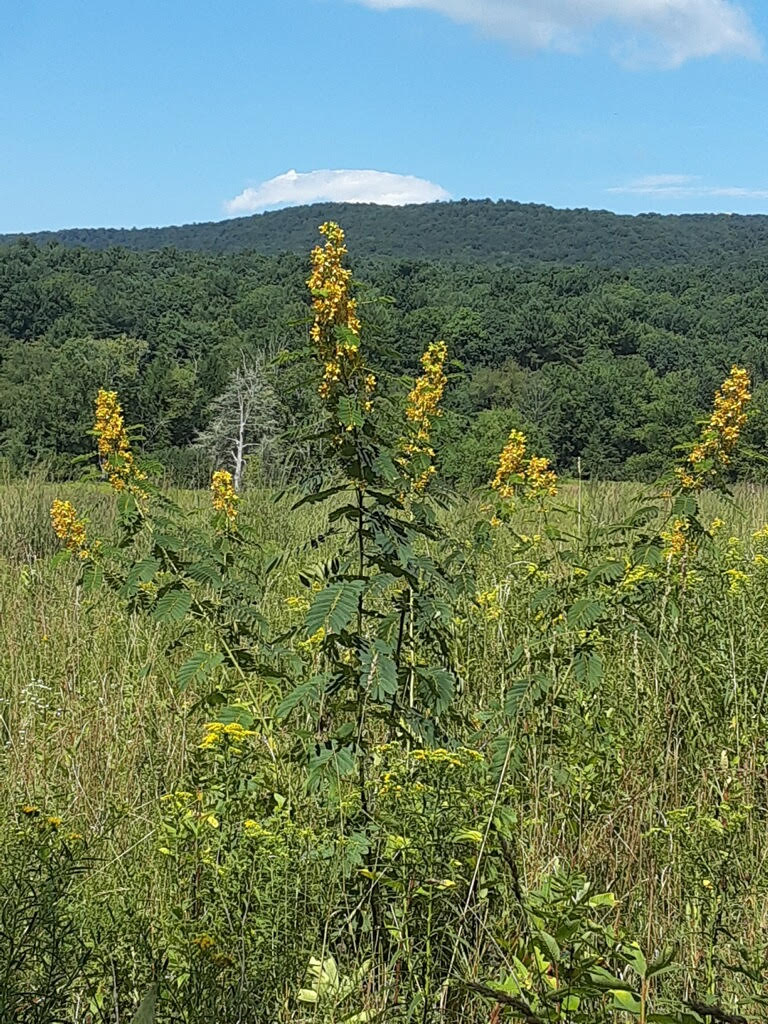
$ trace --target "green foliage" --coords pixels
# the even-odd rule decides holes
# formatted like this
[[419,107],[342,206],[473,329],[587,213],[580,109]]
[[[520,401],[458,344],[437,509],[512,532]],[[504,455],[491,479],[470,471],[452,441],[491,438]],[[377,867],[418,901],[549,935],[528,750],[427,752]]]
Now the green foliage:
[[[733,362],[748,366],[756,389],[748,443],[759,450],[768,438],[763,395],[767,362],[760,342],[767,305],[760,262],[725,266],[712,255],[704,264],[696,256],[672,268],[629,246],[591,267],[536,262],[549,259],[537,217],[530,266],[444,262],[425,252],[418,262],[384,257],[384,247],[359,271],[371,284],[361,298],[371,328],[366,343],[367,359],[380,377],[404,387],[426,343],[445,337],[452,355],[454,380],[435,444],[442,476],[464,488],[486,484],[491,460],[511,426],[522,428],[537,451],[554,459],[560,473],[615,479],[653,479],[674,461],[676,446],[693,437],[695,417],[709,408],[713,392]],[[43,461],[58,480],[81,471],[74,459],[87,453],[92,402],[100,385],[118,389],[129,421],[142,424],[145,450],[160,457],[171,482],[204,487],[212,451],[221,460],[231,409],[218,407],[241,364],[262,365],[277,353],[277,362],[265,368],[262,408],[247,441],[256,461],[250,480],[300,481],[319,468],[304,425],[317,423],[322,413],[306,343],[305,257],[297,255],[209,254],[164,249],[160,252],[98,251],[21,243],[0,250],[0,452],[16,470]],[[765,477],[764,465],[735,460],[732,475]],[[633,230],[670,231],[670,220],[632,219]],[[416,217],[441,216],[461,203],[411,211]],[[606,239],[595,228],[593,253],[604,252]],[[361,410],[342,406],[349,426]],[[349,208],[351,217],[371,215],[365,207]],[[192,443],[202,434],[210,442],[204,451]],[[373,294],[389,295],[393,302],[373,303]],[[722,218],[731,234],[735,219]]]
[[[151,483],[110,503],[97,482],[66,490],[80,510],[90,506],[87,558],[51,555],[40,530],[45,484],[6,485],[1,506],[0,749],[9,809],[0,840],[0,976],[8,1019],[93,1024],[133,1019],[140,1024],[419,1021],[496,1021],[687,1024],[753,1018],[766,1006],[764,902],[768,892],[763,843],[765,819],[768,538],[760,495],[748,497],[752,526],[742,524],[721,475],[708,479],[721,493],[682,494],[673,476],[655,493],[565,484],[556,500],[449,497],[427,470],[433,456],[403,439],[402,380],[369,387],[364,345],[346,329],[324,339],[337,361],[324,403],[312,407],[309,473],[301,490],[278,496],[256,492],[214,515],[208,494],[170,494]],[[617,443],[631,442],[638,387],[653,384],[642,361],[628,354],[625,374],[590,350],[577,365],[582,391],[549,366],[564,406],[608,445],[594,404],[603,387],[629,408]],[[529,411],[547,404],[530,381],[546,361],[547,308],[539,308],[530,325],[542,344],[528,369],[509,367],[510,393],[527,397]],[[467,346],[482,324],[464,304],[447,320],[455,340]],[[615,327],[615,311],[641,302],[625,281],[600,314]],[[31,798],[64,806],[63,820],[13,808]],[[482,373],[456,402],[480,401],[498,382]],[[489,406],[482,415],[487,435],[509,424],[505,411]]]
[[[394,207],[349,203],[320,203],[218,222],[173,227],[136,229],[73,229],[20,236],[0,236],[0,243],[20,238],[23,245],[31,239],[43,245],[53,242],[105,251],[118,246],[141,253],[172,247],[218,253],[252,250],[263,254],[304,253],[315,243],[317,224],[330,220],[346,225],[350,246],[362,257],[420,260],[428,258],[474,262],[521,264],[536,262],[617,266],[663,266],[675,263],[742,261],[747,255],[754,259],[765,252],[765,217],[711,214],[630,216],[584,209],[561,210],[538,204],[466,199],[456,202]],[[628,286],[614,303],[606,302],[604,317],[608,323],[618,307],[632,304],[635,297]],[[469,330],[476,335],[476,327],[466,314],[456,320],[470,320]]]

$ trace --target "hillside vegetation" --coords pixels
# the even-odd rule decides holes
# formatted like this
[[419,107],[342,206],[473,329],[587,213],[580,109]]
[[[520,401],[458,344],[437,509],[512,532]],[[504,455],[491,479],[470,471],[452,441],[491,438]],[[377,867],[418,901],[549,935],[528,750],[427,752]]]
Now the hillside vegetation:
[[[603,477],[650,479],[675,459],[675,446],[691,437],[696,416],[706,412],[714,389],[734,361],[749,367],[755,389],[755,409],[748,430],[748,444],[761,449],[768,439],[763,391],[768,369],[768,263],[729,269],[686,265],[673,268],[519,267],[381,259],[356,262],[361,304],[369,330],[368,357],[377,370],[406,384],[425,345],[442,338],[449,345],[451,382],[440,427],[442,471],[449,480],[464,486],[486,483],[497,451],[512,425],[526,429],[562,472]],[[168,249],[145,254],[114,248],[103,252],[21,242],[0,250],[0,451],[16,470],[43,459],[59,477],[79,472],[72,459],[87,450],[90,408],[100,384],[119,388],[130,421],[142,424],[145,451],[158,454],[180,482],[201,482],[211,468],[191,445],[210,419],[210,405],[237,366],[267,357],[266,375],[278,402],[272,430],[277,443],[298,423],[317,414],[317,398],[311,385],[305,283],[309,270],[306,256],[214,255]],[[273,482],[276,467],[294,475],[281,456],[261,468]],[[733,472],[761,474],[760,464],[735,461]]]
[[[329,219],[345,224],[348,239],[358,258],[443,259],[472,263],[532,264],[538,262],[593,265],[604,267],[664,266],[683,263],[734,264],[768,257],[768,217],[757,215],[619,215],[606,211],[562,209],[510,201],[466,200],[395,207],[350,203],[321,203],[221,221],[169,227],[133,229],[74,229],[32,233],[26,237],[42,245],[52,241],[99,250],[119,246],[138,252],[169,247],[213,253],[224,253],[251,250],[266,255],[307,252],[314,242],[317,224]],[[13,241],[20,236],[0,235],[0,245]]]

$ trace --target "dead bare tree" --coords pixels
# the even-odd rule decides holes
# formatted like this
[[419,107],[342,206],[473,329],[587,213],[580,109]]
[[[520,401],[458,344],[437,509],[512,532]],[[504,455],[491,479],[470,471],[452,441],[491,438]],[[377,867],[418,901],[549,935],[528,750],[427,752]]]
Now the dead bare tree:
[[208,426],[197,437],[196,446],[204,449],[217,467],[230,469],[233,475],[233,482],[236,492],[241,490],[247,455],[259,454],[263,465],[267,463],[276,443],[281,417],[280,403],[269,377],[266,356],[260,355],[248,361],[243,356],[241,364],[231,375],[223,392],[213,400],[209,408]]

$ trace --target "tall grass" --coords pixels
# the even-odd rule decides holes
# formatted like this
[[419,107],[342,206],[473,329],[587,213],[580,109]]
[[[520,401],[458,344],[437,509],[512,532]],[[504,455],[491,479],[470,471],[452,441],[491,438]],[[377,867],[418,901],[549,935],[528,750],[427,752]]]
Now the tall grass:
[[[520,880],[531,888],[560,867],[583,873],[618,899],[611,922],[652,952],[674,947],[678,989],[744,1004],[746,988],[764,990],[762,975],[748,984],[726,964],[758,962],[768,946],[766,835],[768,804],[768,632],[768,582],[753,535],[768,521],[768,492],[740,486],[733,500],[706,498],[706,514],[726,521],[713,551],[681,592],[659,587],[656,606],[643,609],[645,630],[618,614],[597,640],[605,671],[598,687],[570,672],[540,617],[535,596],[558,569],[546,556],[547,537],[521,548],[519,535],[544,534],[547,523],[527,517],[499,529],[481,563],[480,589],[494,597],[468,606],[458,635],[464,688],[457,708],[466,743],[501,768],[501,797],[510,816]],[[293,746],[301,721],[275,722],[257,739],[252,764],[241,777],[232,758],[224,767],[242,785],[252,778],[270,836],[248,862],[225,862],[246,901],[217,908],[210,920],[229,920],[227,963],[202,958],[196,929],[183,936],[183,916],[208,921],[198,906],[187,907],[186,852],[169,857],[167,794],[185,788],[201,753],[201,693],[179,690],[175,677],[183,651],[168,649],[169,627],[127,612],[107,590],[85,594],[77,584],[78,566],[59,562],[47,515],[52,495],[86,497],[97,532],[108,533],[113,515],[110,493],[95,485],[54,486],[35,476],[0,487],[0,764],[7,828],[25,824],[22,805],[34,805],[83,836],[89,850],[67,900],[78,910],[73,927],[90,952],[88,980],[72,983],[65,1020],[124,1021],[154,976],[175,979],[159,1020],[256,1020],[345,1019],[359,993],[362,1006],[376,1006],[375,984],[361,981],[349,1007],[297,1003],[310,954],[334,953],[348,973],[358,964],[355,928],[337,918],[347,884],[349,846],[333,845],[318,821],[324,812],[316,796],[306,792]],[[287,598],[297,593],[297,574],[319,556],[307,543],[320,524],[317,511],[291,512],[288,499],[251,491],[241,512],[264,556],[285,555],[261,597],[261,610],[277,635],[292,622]],[[497,973],[512,954],[502,944],[516,926],[510,882],[473,906],[469,927],[458,886],[453,917],[436,904],[447,923],[431,948],[444,942],[448,967],[479,979]],[[571,485],[560,528],[582,541],[626,515],[638,490],[630,485]],[[535,659],[545,686],[515,715],[505,710],[522,661]],[[239,695],[273,710],[283,695],[280,680],[264,678]],[[228,972],[238,977],[240,1006],[204,1002]],[[460,534],[473,502],[456,499],[445,525]],[[193,899],[230,900],[227,878],[219,875],[218,888],[198,892]],[[486,1020],[490,1008],[477,999],[465,1005],[466,1019]],[[270,786],[292,805],[291,819],[280,819]],[[5,899],[21,867],[8,859]],[[461,812],[468,816],[483,800],[469,795]],[[189,492],[183,500],[191,509],[208,498]],[[400,984],[414,953],[387,983]],[[434,829],[436,851],[451,838]],[[48,1019],[24,1009],[18,1020]]]

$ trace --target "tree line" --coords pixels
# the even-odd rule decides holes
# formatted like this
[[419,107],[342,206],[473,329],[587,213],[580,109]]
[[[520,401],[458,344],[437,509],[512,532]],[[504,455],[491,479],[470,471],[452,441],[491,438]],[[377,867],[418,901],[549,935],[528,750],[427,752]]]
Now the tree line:
[[[563,475],[580,471],[600,478],[650,479],[672,462],[676,446],[693,436],[692,414],[709,409],[713,392],[734,362],[747,366],[756,390],[746,443],[759,452],[768,441],[768,289],[765,260],[738,267],[691,264],[676,267],[510,266],[453,261],[364,258],[355,263],[360,312],[368,327],[368,350],[381,378],[395,388],[406,388],[426,344],[442,339],[448,344],[450,381],[436,444],[444,476],[463,487],[483,483],[511,427],[523,429]],[[161,456],[182,483],[206,477],[216,450],[216,423],[236,372],[257,373],[258,407],[265,411],[248,450],[262,475],[300,472],[301,446],[287,440],[294,424],[312,417],[317,401],[308,360],[307,255],[217,254],[166,249],[142,254],[119,248],[98,251],[23,240],[0,249],[0,454],[17,471],[41,460],[59,477],[77,474],[76,457],[89,449],[93,399],[100,385],[118,390],[130,421],[142,423],[144,450]],[[736,473],[759,472],[759,461],[734,465]]]
[[[759,215],[702,214],[682,215],[619,215],[606,210],[558,209],[544,205],[485,199],[410,205],[399,207],[354,203],[319,203],[215,222],[135,229],[97,228],[39,232],[26,237],[41,245],[52,241],[99,250],[120,246],[135,251],[154,251],[167,247],[217,253],[256,251],[269,256],[289,252],[304,254],[315,244],[317,225],[330,219],[345,225],[348,244],[357,261],[362,257],[393,259],[446,259],[475,264],[531,265],[543,262],[616,267],[659,266],[694,262],[721,265],[739,265],[752,260],[768,258],[768,217]],[[0,235],[0,245],[25,236]]]

